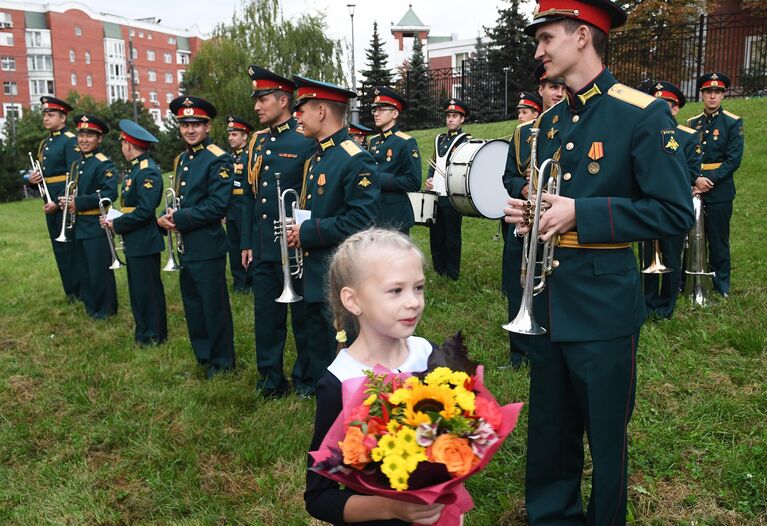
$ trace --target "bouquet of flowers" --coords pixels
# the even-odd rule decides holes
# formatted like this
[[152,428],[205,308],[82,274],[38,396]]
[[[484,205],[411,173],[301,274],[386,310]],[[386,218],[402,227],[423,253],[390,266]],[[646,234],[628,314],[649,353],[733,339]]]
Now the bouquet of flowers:
[[319,450],[310,453],[316,464],[311,469],[360,493],[382,496],[426,504],[442,503],[447,505],[438,523],[442,525],[459,524],[461,514],[474,506],[462,482],[483,468],[515,426],[522,404],[512,404],[501,407],[483,384],[483,368],[469,359],[460,332],[430,355],[427,371],[418,374],[394,373],[378,367],[363,377],[345,381],[342,387],[343,410],[323,441]]

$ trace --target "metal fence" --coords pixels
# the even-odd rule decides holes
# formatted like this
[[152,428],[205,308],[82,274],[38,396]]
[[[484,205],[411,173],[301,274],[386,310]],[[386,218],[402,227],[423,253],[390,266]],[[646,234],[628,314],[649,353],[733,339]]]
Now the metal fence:
[[615,76],[624,84],[635,87],[646,81],[666,80],[678,85],[690,100],[699,100],[699,94],[696,88],[696,79],[706,71],[721,71],[731,78],[731,86],[728,92],[729,97],[767,96],[767,18],[738,13],[723,15],[701,15],[696,22],[668,27],[649,35],[646,29],[619,30],[611,34],[607,51],[606,62]]

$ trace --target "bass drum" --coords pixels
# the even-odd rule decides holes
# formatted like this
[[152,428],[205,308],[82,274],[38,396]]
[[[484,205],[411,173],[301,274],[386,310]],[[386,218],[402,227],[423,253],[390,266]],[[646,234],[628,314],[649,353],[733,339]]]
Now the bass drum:
[[423,192],[408,192],[408,196],[413,210],[415,224],[427,226],[431,226],[436,222],[438,193],[425,191]]
[[462,215],[498,219],[504,216],[503,209],[507,206],[507,202],[510,197],[503,184],[503,176],[510,143],[500,139],[490,140],[471,139],[457,146],[451,156],[447,169],[447,193],[452,206]]

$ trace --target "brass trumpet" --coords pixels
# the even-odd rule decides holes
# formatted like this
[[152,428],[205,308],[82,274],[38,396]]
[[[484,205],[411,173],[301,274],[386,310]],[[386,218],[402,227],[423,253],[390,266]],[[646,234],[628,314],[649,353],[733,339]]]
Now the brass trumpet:
[[[296,248],[292,257],[289,254],[287,232],[295,222],[297,215],[299,197],[297,192],[290,188],[281,193],[280,180],[280,173],[275,173],[278,201],[278,220],[274,220],[274,229],[275,241],[279,240],[284,283],[282,293],[274,300],[279,303],[291,303],[301,301],[303,297],[296,293],[292,285],[291,276],[301,277],[303,272],[303,255],[300,248]],[[291,194],[294,198],[291,209],[293,214],[288,218],[286,212],[287,199]]]
[[706,242],[703,201],[699,195],[694,195],[693,200],[693,206],[695,221],[694,226],[687,235],[686,246],[686,267],[685,271],[686,277],[684,293],[689,296],[693,304],[702,307],[707,306],[709,292],[712,287],[712,279],[715,273],[707,271],[707,247]]
[[48,204],[54,204],[53,200],[51,199],[47,184],[44,177],[42,177],[42,169],[39,162],[34,159],[31,152],[27,152],[31,163],[31,167],[33,172],[39,172],[42,178],[40,182],[37,183],[38,190],[43,200]]
[[69,242],[72,240],[67,237],[67,232],[73,231],[76,215],[69,211],[69,202],[77,196],[77,185],[76,181],[71,181],[71,175],[67,174],[64,199],[60,204],[63,208],[63,213],[61,230],[59,236],[54,240],[58,242]]
[[651,263],[644,269],[641,272],[645,274],[662,274],[672,272],[672,269],[665,266],[662,260],[659,242],[657,239],[653,241],[653,259]]
[[[120,259],[117,253],[118,248],[115,243],[115,237],[116,235],[113,229],[105,225],[104,228],[110,250],[112,261],[108,268],[111,270],[116,270],[124,267],[125,263]],[[112,200],[106,196],[102,198],[100,190],[95,191],[99,199],[98,204],[101,217],[106,220],[107,216],[108,210],[112,205]],[[124,249],[124,243],[121,237],[120,248]]]
[[[176,231],[168,230],[167,234],[168,240],[168,259],[162,271],[170,272],[179,271],[181,268],[176,252],[177,251],[179,255],[184,253],[184,247],[182,237],[180,233]],[[173,187],[173,182],[174,178],[171,174],[169,177],[169,187],[165,192],[165,210],[170,209],[177,210],[180,206],[180,201]]]
[[[539,229],[543,202],[542,195],[544,191],[557,196],[561,187],[561,168],[559,163],[553,159],[547,159],[540,166],[536,166],[537,154],[537,141],[540,128],[531,128],[531,154],[530,158],[531,182],[535,186],[529,190],[526,207],[531,223],[530,231],[524,236],[522,257],[520,271],[520,280],[523,290],[520,307],[515,319],[501,327],[505,330],[519,334],[534,335],[546,334],[546,329],[538,324],[533,313],[533,296],[543,291],[548,277],[558,265],[558,261],[553,258],[556,245],[556,236],[543,243],[541,248],[542,256],[540,262],[537,258]],[[544,190],[544,181],[546,172],[550,173]],[[540,265],[540,271],[536,275],[536,269]]]

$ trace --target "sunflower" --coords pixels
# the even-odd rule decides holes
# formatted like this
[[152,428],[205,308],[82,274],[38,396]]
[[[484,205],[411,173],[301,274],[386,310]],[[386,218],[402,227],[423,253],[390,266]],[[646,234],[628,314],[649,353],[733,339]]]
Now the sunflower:
[[405,405],[404,414],[404,422],[414,427],[424,423],[432,423],[428,413],[438,413],[447,420],[460,413],[456,403],[452,390],[446,386],[415,385],[411,389],[411,394]]

